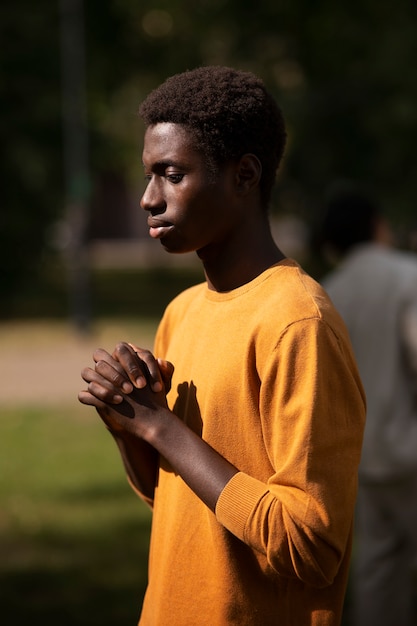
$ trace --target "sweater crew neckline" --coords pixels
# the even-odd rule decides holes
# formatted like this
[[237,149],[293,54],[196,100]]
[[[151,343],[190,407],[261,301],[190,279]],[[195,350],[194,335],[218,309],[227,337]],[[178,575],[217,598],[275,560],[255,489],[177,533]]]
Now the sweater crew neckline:
[[215,302],[222,302],[234,299],[244,295],[245,294],[255,288],[269,278],[270,276],[284,267],[291,268],[296,268],[297,264],[293,259],[285,258],[265,270],[251,281],[230,291],[224,292],[220,292],[209,289],[207,285],[206,287],[204,295],[206,299]]

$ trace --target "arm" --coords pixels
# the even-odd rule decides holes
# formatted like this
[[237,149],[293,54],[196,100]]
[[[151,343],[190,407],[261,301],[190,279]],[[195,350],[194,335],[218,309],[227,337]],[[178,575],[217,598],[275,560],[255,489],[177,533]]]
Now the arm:
[[231,479],[220,496],[216,510],[218,520],[244,542],[265,555],[272,568],[284,577],[297,578],[313,586],[321,587],[330,584],[336,575],[349,547],[357,488],[357,473],[360,457],[365,411],[362,388],[347,340],[340,340],[324,322],[312,319],[298,322],[289,326],[260,373],[262,381],[260,399],[263,438],[273,471],[265,482],[241,473]]
[[[109,429],[117,445],[129,482],[134,490],[151,508],[153,504],[154,492],[157,478],[158,464],[158,455],[157,451],[144,441],[138,440],[127,433],[115,432]],[[100,416],[102,416],[100,409],[97,409]]]

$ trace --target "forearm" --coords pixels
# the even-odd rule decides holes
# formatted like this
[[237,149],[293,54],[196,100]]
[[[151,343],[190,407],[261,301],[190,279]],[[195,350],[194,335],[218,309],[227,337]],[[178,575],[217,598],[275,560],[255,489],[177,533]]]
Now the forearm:
[[120,452],[125,470],[132,484],[148,502],[153,500],[158,468],[158,462],[159,454],[150,444],[127,433],[122,436],[118,433],[111,432]]
[[169,463],[173,469],[205,504],[214,512],[217,501],[226,484],[236,474],[238,470],[195,433],[186,426],[183,422],[167,409],[160,412],[148,436],[148,441]]

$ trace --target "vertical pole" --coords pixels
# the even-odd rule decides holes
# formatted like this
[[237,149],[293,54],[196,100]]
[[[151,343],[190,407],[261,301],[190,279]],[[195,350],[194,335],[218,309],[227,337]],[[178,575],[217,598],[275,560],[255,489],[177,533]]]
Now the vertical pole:
[[85,84],[85,54],[84,31],[83,0],[60,0],[61,32],[61,63],[64,167],[66,191],[66,214],[65,219],[68,236],[68,243],[66,250],[69,310],[71,319],[78,331],[85,334],[89,332],[91,320],[90,269],[88,250],[88,231],[90,207],[90,179],[89,170],[87,120]]

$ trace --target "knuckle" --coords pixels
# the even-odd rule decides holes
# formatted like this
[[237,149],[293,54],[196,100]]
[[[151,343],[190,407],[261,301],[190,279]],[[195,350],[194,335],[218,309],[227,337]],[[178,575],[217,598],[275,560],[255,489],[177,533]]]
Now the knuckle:
[[126,342],[118,342],[115,347],[114,352],[114,353],[118,355],[121,354],[125,354],[127,350],[128,351],[130,352],[130,351]]
[[125,380],[126,379],[117,372],[118,371],[113,370],[111,373],[110,378],[110,382],[115,386],[120,387],[123,383]]
[[136,362],[130,362],[126,365],[126,369],[128,373],[131,373],[142,372],[142,369],[140,365]]
[[118,371],[108,365],[108,363],[104,361],[97,361],[95,368],[96,372],[112,385],[119,387],[123,384],[124,378]]
[[110,382],[114,384],[112,385],[120,385],[123,381],[123,380],[119,373],[114,371],[113,371],[110,377]]

